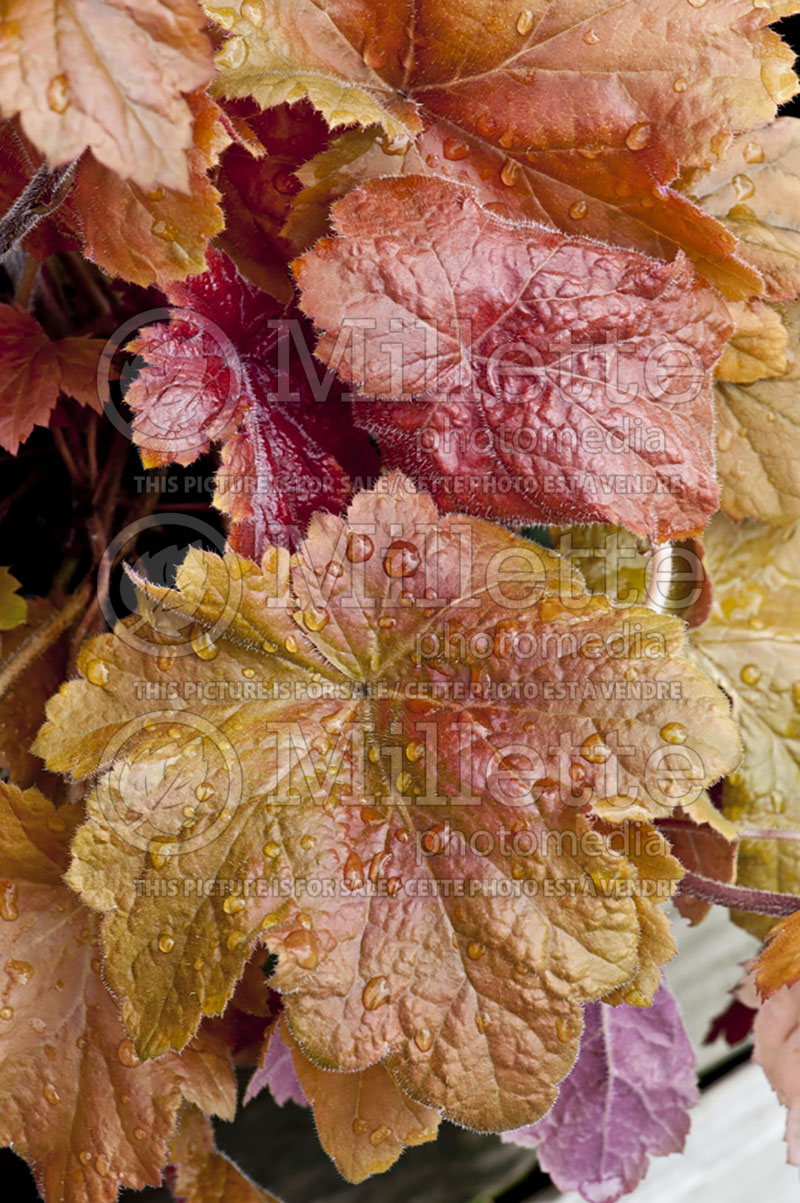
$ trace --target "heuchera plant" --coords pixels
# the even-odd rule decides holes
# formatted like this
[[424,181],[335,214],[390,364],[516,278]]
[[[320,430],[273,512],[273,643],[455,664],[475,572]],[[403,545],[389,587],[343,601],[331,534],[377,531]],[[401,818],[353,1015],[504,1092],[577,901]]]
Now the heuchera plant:
[[558,1187],[606,1203],[633,1191],[653,1157],[682,1150],[698,1090],[693,1051],[662,970],[675,952],[668,901],[694,924],[718,905],[761,942],[715,1032],[752,1037],[755,1056],[787,1109],[788,1160],[800,1165],[796,1028],[800,1011],[800,214],[800,120],[777,112],[799,90],[791,50],[771,25],[800,10],[794,0],[469,0],[73,0],[0,0],[0,444],[7,475],[0,594],[0,1137],[29,1163],[45,1203],[112,1203],[121,1188],[165,1184],[179,1203],[250,1203],[274,1199],[217,1149],[210,1117],[241,1122],[262,1095],[312,1111],[320,1145],[351,1184],[390,1169],[407,1147],[435,1142],[448,1122],[531,1149]]

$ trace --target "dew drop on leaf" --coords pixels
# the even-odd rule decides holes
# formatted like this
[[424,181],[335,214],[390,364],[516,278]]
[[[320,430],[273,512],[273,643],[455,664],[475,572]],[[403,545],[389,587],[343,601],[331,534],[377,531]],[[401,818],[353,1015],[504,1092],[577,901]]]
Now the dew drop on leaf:
[[426,1027],[422,1027],[415,1032],[414,1037],[414,1042],[419,1050],[423,1052],[429,1051],[432,1046],[433,1041],[433,1037],[430,1029]]
[[391,1130],[384,1126],[380,1126],[371,1132],[369,1139],[372,1146],[377,1146],[384,1142],[391,1134]]
[[377,976],[369,979],[362,992],[362,1002],[366,1010],[372,1011],[389,1002],[390,994],[387,979],[383,976]]
[[86,678],[92,684],[98,686],[102,686],[106,685],[109,679],[109,670],[107,665],[102,659],[93,659],[89,661],[86,670]]
[[173,950],[175,942],[173,937],[166,933],[162,933],[158,940],[158,948],[162,953],[167,954]]
[[392,579],[402,578],[414,575],[419,567],[421,560],[418,548],[412,543],[402,540],[394,540],[387,548],[383,562],[384,571]]
[[534,18],[533,12],[529,9],[522,9],[518,17],[516,25],[517,32],[522,36],[527,35],[532,29]]
[[740,677],[743,683],[750,686],[756,685],[761,678],[761,670],[754,664],[747,664],[740,670]]
[[582,200],[577,200],[569,207],[569,216],[574,220],[580,220],[585,217],[588,211],[588,204]]
[[118,1045],[117,1053],[120,1063],[127,1068],[135,1068],[140,1064],[140,1060],[136,1052],[133,1042],[130,1038],[124,1038]]
[[70,102],[70,95],[69,82],[65,74],[61,73],[52,77],[47,88],[47,99],[48,107],[54,112],[60,114],[65,112]]
[[681,722],[670,722],[661,728],[660,735],[665,742],[673,744],[681,744],[685,742],[688,734],[687,728]]
[[15,882],[4,880],[0,880],[0,918],[8,923],[18,919],[18,890]]
[[651,126],[647,123],[636,123],[629,128],[625,140],[626,144],[629,149],[635,151],[641,150],[648,144],[651,132]]

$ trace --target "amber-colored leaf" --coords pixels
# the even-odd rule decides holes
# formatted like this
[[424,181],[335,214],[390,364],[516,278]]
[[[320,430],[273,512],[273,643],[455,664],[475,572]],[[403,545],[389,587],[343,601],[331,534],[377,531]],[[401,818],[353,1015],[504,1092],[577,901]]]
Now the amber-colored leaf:
[[227,1053],[215,1040],[201,1034],[180,1056],[175,1054],[141,1065],[119,1017],[118,1007],[103,981],[95,918],[62,881],[71,832],[79,818],[75,807],[56,808],[34,789],[23,793],[14,786],[0,785],[3,838],[0,856],[0,956],[3,964],[0,1003],[0,1140],[29,1160],[46,1203],[114,1203],[121,1183],[138,1188],[157,1183],[182,1096],[231,1119],[236,1103],[235,1082]]
[[248,1178],[238,1167],[216,1148],[211,1124],[197,1107],[185,1106],[181,1111],[178,1130],[171,1144],[170,1158],[175,1170],[171,1189],[178,1203],[280,1203],[277,1199]]
[[189,177],[185,153],[191,146],[192,112],[183,95],[207,83],[211,75],[210,44],[203,31],[202,12],[194,0],[77,0],[5,0],[0,48],[0,108],[7,117],[19,113],[24,132],[53,165],[66,163],[90,148],[100,163],[145,189],[159,186],[187,190]]
[[74,337],[51,340],[35,319],[22,309],[3,305],[0,309],[0,364],[3,370],[0,385],[0,445],[15,454],[20,443],[27,439],[35,425],[48,426],[51,413],[62,392],[97,410],[101,409],[96,386],[98,362],[103,341],[85,337]]
[[[170,323],[146,328],[130,346],[147,361],[125,397],[135,414],[134,437],[146,466],[192,462],[216,441],[224,444],[214,503],[233,517],[232,542],[237,549],[257,560],[270,540],[292,545],[316,509],[340,510],[352,492],[351,474],[369,475],[377,470],[377,459],[367,436],[354,427],[352,411],[334,378],[322,379],[316,393],[317,369],[310,352],[312,337],[305,318],[293,305],[285,307],[244,279],[224,253],[209,251],[207,271],[167,290],[174,309]],[[296,341],[306,350],[310,370],[297,352]]]
[[[440,507],[520,521],[614,521],[659,540],[698,533],[718,504],[711,446],[712,400],[709,371],[731,329],[725,307],[711,289],[697,281],[684,257],[670,265],[528,224],[510,225],[481,208],[470,192],[442,180],[377,180],[349,194],[333,209],[336,238],[324,240],[294,264],[304,310],[324,332],[316,354],[348,381],[386,400],[370,399],[356,406],[356,418],[376,436],[386,463],[414,467],[419,480],[430,482]],[[659,365],[679,362],[684,375],[679,383],[672,370],[659,377]],[[403,255],[397,255],[398,230],[403,231]]]
[[728,310],[735,323],[735,329],[723,351],[715,370],[715,376],[721,381],[738,384],[751,384],[758,380],[782,376],[788,370],[786,353],[788,334],[780,313],[775,307],[756,298],[748,302],[729,302]]
[[205,255],[209,240],[222,231],[224,224],[219,192],[208,176],[230,139],[221,121],[219,107],[202,91],[186,97],[192,118],[193,140],[187,152],[188,189],[156,187],[143,189],[136,181],[124,180],[90,154],[80,162],[69,204],[78,229],[83,235],[85,255],[113,277],[120,277],[143,286],[179,281],[205,270]]
[[316,1127],[322,1145],[347,1181],[357,1183],[373,1174],[383,1172],[395,1163],[406,1147],[422,1144],[436,1139],[440,1118],[437,1111],[414,1101],[402,1092],[386,1068],[378,1063],[358,1073],[338,1074],[319,1068],[305,1056],[300,1046],[292,1038],[284,1021],[282,1025],[282,1038],[290,1047],[295,1070],[303,1090],[313,1108]]
[[[529,1121],[547,1110],[578,1049],[581,1002],[650,978],[650,965],[672,950],[654,913],[681,871],[647,820],[666,815],[738,760],[738,741],[722,695],[682,659],[683,625],[644,608],[622,610],[589,593],[564,560],[500,528],[462,516],[438,518],[432,501],[395,473],[374,492],[358,493],[344,520],[317,514],[297,556],[269,548],[260,570],[246,561],[191,552],[178,572],[177,590],[144,589],[141,616],[83,647],[80,676],[52,699],[36,747],[51,768],[81,777],[107,769],[88,801],[89,819],[76,837],[69,880],[102,912],[107,971],[144,1055],[184,1044],[203,1014],[221,1011],[255,944],[265,942],[278,959],[270,984],[282,993],[288,1023],[306,1055],[321,1067],[354,1072],[382,1062],[412,1098],[475,1128],[500,1130]],[[162,682],[166,670],[177,683],[169,701],[152,702],[141,682]],[[180,881],[227,882],[198,892]],[[155,770],[171,787],[152,791]],[[166,902],[161,881],[179,881]],[[614,827],[592,830],[592,813]],[[655,700],[645,684],[661,681]]]
[[21,584],[12,574],[7,567],[0,567],[0,631],[10,631],[26,622],[28,610],[28,604],[24,598],[18,595]]
[[[714,605],[708,621],[691,633],[693,659],[731,698],[733,716],[740,728],[744,749],[742,762],[723,784],[723,812],[733,822],[769,832],[796,831],[800,823],[800,759],[797,752],[800,733],[800,643],[796,626],[800,612],[800,528],[776,529],[750,521],[735,523],[723,515],[715,515],[704,536],[708,568],[714,586]],[[778,838],[757,840],[745,839],[739,844],[737,882],[748,887],[800,893],[800,842]],[[764,916],[736,914],[739,922],[762,937],[774,921]]]
[[800,290],[800,220],[798,206],[800,183],[800,118],[780,117],[770,125],[739,136],[723,156],[709,168],[686,173],[681,186],[706,213],[721,221],[740,240],[740,255],[763,275],[770,300],[791,301]]
[[263,106],[307,95],[333,126],[379,124],[401,155],[415,129],[408,114],[423,122],[420,151],[433,173],[476,186],[485,200],[502,207],[509,216],[531,218],[670,259],[682,246],[714,281],[740,298],[759,290],[758,276],[736,257],[735,238],[669,186],[681,165],[704,165],[712,154],[722,154],[731,133],[770,121],[778,104],[796,92],[792,53],[766,25],[797,7],[791,0],[777,0],[744,12],[735,0],[696,6],[681,0],[626,0],[611,7],[593,0],[577,9],[567,0],[524,7],[509,0],[478,0],[465,11],[437,0],[365,6],[357,0],[269,0],[253,6],[245,0],[233,0],[230,6],[208,9],[231,35],[218,58],[221,89],[232,95],[253,94]]
[[784,986],[790,986],[800,980],[800,911],[783,920],[772,929],[762,950],[753,965],[756,986],[763,997],[769,997]]
[[797,407],[798,383],[800,379],[800,302],[793,302],[782,310],[787,337],[785,370],[771,379],[758,379],[749,384],[728,383],[723,377],[716,385],[718,467],[722,489],[721,507],[734,518],[752,517],[776,525],[788,524],[800,517],[800,438],[798,434]]

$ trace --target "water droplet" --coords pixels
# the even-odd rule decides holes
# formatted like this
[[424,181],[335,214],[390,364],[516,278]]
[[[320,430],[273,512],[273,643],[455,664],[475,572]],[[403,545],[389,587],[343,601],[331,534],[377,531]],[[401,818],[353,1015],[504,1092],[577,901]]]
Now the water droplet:
[[96,1158],[95,1167],[99,1175],[104,1176],[108,1175],[110,1171],[110,1163],[108,1159],[101,1154]]
[[372,556],[374,549],[374,545],[372,539],[366,534],[355,532],[349,536],[346,551],[347,559],[352,563],[359,563],[367,561]]
[[383,615],[378,620],[378,626],[382,629],[394,629],[397,625],[397,619],[392,616]]
[[651,133],[651,126],[647,123],[636,123],[630,127],[625,139],[626,144],[630,150],[637,151],[642,149],[648,144]]
[[299,650],[299,645],[294,636],[290,635],[286,638],[284,646],[287,652],[291,654],[297,654]]
[[263,846],[263,855],[269,859],[275,859],[279,857],[281,851],[280,847],[277,843],[270,841]]
[[477,1012],[475,1016],[475,1022],[478,1030],[482,1035],[491,1023],[491,1016],[484,1012]]
[[85,1166],[89,1164],[92,1160],[92,1153],[88,1150],[82,1150],[79,1155],[79,1161]]
[[86,1036],[80,1036],[75,1040],[76,1047],[82,1050],[87,1047],[88,1043]]
[[265,12],[263,0],[244,0],[241,7],[241,13],[244,18],[257,28],[261,28],[265,21]]
[[387,893],[390,897],[394,897],[401,890],[403,882],[399,876],[395,876],[388,879],[387,884]]
[[315,847],[317,840],[312,834],[306,834],[301,838],[300,843],[301,846],[304,850],[309,851]]
[[518,162],[512,159],[507,159],[502,167],[500,175],[501,182],[506,186],[513,187],[516,182],[520,172],[520,166]]
[[581,752],[583,759],[592,764],[602,764],[606,762],[611,755],[611,750],[604,742],[599,734],[594,734],[585,741],[582,747]]
[[151,224],[151,233],[156,237],[166,242],[177,242],[180,236],[180,232],[174,225],[162,218],[158,218]]
[[472,960],[478,960],[483,956],[486,950],[484,945],[477,941],[472,941],[468,943],[466,950],[468,958]]
[[743,157],[745,161],[751,164],[763,163],[765,157],[764,148],[756,141],[749,141],[743,149]]
[[422,1027],[415,1032],[414,1037],[414,1042],[420,1051],[425,1052],[429,1051],[432,1046],[433,1041],[433,1037],[430,1029],[426,1027]]
[[414,740],[407,744],[405,751],[406,758],[414,764],[418,761],[425,755],[425,745],[422,741]]
[[384,976],[376,976],[369,980],[362,991],[362,1002],[366,1010],[372,1011],[389,1002],[390,998],[390,992],[387,980]]
[[754,664],[747,664],[741,668],[740,677],[743,683],[750,686],[754,686],[761,680],[761,670]]
[[348,890],[354,891],[362,888],[365,881],[362,862],[357,853],[353,850],[349,854],[346,860],[344,868],[344,884]]
[[457,161],[462,160],[470,155],[468,146],[454,138],[448,136],[443,143],[443,150],[444,158],[450,161]]
[[60,1101],[60,1096],[54,1085],[48,1082],[43,1089],[43,1095],[46,1101],[51,1105],[56,1106]]
[[682,93],[686,91],[688,86],[688,81],[682,77],[678,77],[673,84],[673,90],[677,93]]
[[14,1012],[13,1008],[7,1005],[0,1008],[0,1019],[7,1022],[13,1018]]
[[391,1134],[391,1130],[387,1127],[381,1126],[371,1132],[369,1139],[372,1146],[377,1146],[384,1142]]
[[100,659],[93,659],[88,662],[86,669],[86,679],[92,684],[98,686],[104,686],[109,681],[109,670],[107,664]]
[[732,183],[738,199],[740,202],[744,202],[753,196],[755,192],[755,186],[750,177],[744,174],[738,174],[733,177]]
[[670,722],[661,728],[660,734],[662,739],[666,742],[672,744],[681,744],[685,742],[688,734],[687,728],[681,722]]
[[251,667],[246,667],[242,669],[242,676],[248,679],[254,679],[256,676],[256,669]]
[[158,654],[156,662],[159,670],[166,672],[173,669],[175,657],[171,648],[162,647]]
[[34,966],[27,961],[14,959],[8,959],[4,965],[4,970],[9,977],[17,984],[23,986],[27,985],[34,976]]
[[588,204],[582,200],[578,200],[571,205],[569,209],[569,216],[574,220],[580,220],[585,217],[588,211]]
[[572,1038],[572,1031],[568,1022],[562,1018],[558,1018],[556,1021],[556,1032],[559,1040],[564,1043],[570,1042]]
[[130,1038],[125,1038],[119,1043],[117,1052],[118,1058],[121,1064],[128,1068],[135,1068],[141,1063],[133,1042]]
[[173,950],[175,942],[173,937],[167,933],[163,933],[159,936],[158,943],[158,947],[161,952],[167,954]]
[[202,631],[191,640],[191,645],[195,653],[201,660],[208,661],[213,660],[218,654],[219,649],[208,632]]
[[245,905],[245,900],[239,895],[230,895],[223,901],[223,910],[227,915],[232,915],[237,913],[244,909]]
[[291,951],[300,967],[310,970],[315,969],[318,963],[318,951],[316,939],[312,933],[303,927],[299,927],[289,932],[284,940],[284,945],[287,950]]
[[322,630],[329,620],[330,616],[326,610],[313,607],[308,607],[303,613],[303,621],[306,627],[309,631],[316,632]]
[[195,796],[200,803],[208,801],[213,797],[215,792],[214,787],[211,783],[206,781],[199,784],[195,789]]
[[584,42],[588,45],[597,45],[600,41],[600,36],[595,30],[591,29],[584,32],[583,37]]
[[59,114],[65,112],[70,103],[70,93],[69,82],[66,75],[62,73],[54,76],[50,79],[47,89],[47,101],[50,109]]
[[733,441],[733,435],[731,431],[727,429],[721,429],[717,436],[717,447],[722,452],[728,451],[732,445]]
[[352,1127],[355,1135],[365,1135],[368,1131],[368,1124],[362,1117],[356,1117],[353,1121]]
[[528,9],[522,9],[519,14],[516,25],[517,32],[522,36],[527,35],[533,27],[534,17],[532,10]]
[[410,792],[413,784],[413,780],[410,774],[406,772],[401,772],[396,779],[395,786],[399,793],[406,794]]
[[517,962],[514,966],[514,970],[518,975],[523,976],[527,975],[529,971],[528,967],[525,963],[521,962]]
[[235,10],[229,7],[223,7],[209,6],[206,11],[213,20],[225,30],[231,30],[236,22],[237,14]]
[[395,540],[389,546],[386,551],[383,562],[384,572],[391,578],[402,578],[414,575],[419,567],[421,561],[418,549],[414,544],[403,540]]
[[410,838],[410,834],[407,829],[403,828],[398,828],[395,832],[395,837],[400,843],[404,843],[408,842]]
[[377,882],[386,864],[391,858],[391,854],[384,850],[376,853],[371,859],[368,874],[369,879],[373,884]]
[[216,60],[219,66],[233,70],[237,70],[242,67],[247,59],[249,51],[245,37],[235,36],[227,40],[217,55]]
[[139,1141],[144,1140],[146,1136],[146,1132],[142,1127],[138,1127],[134,1129],[134,1138]]
[[0,918],[7,922],[11,922],[18,919],[18,888],[15,882],[6,880],[0,880]]
[[226,945],[229,951],[233,951],[243,943],[246,939],[246,932],[239,930],[234,930],[227,936]]
[[708,0],[688,0],[688,3],[694,8],[698,9],[703,7]]

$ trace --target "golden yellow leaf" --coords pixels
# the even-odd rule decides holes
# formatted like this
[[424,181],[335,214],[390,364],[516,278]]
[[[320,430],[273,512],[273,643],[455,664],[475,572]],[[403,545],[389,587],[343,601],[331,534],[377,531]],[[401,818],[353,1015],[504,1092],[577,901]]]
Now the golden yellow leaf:
[[171,1144],[170,1159],[175,1168],[175,1193],[185,1203],[280,1203],[277,1199],[248,1178],[236,1165],[216,1149],[211,1123],[196,1106],[184,1106],[180,1113],[178,1129]]
[[[142,613],[83,647],[75,680],[52,699],[36,747],[52,768],[82,776],[106,769],[88,801],[89,818],[75,838],[69,880],[101,912],[109,981],[124,999],[124,1017],[146,1056],[186,1042],[203,1014],[221,1012],[254,947],[264,942],[279,958],[269,985],[282,992],[289,1026],[307,1056],[321,1067],[350,1072],[385,1062],[400,1086],[416,1100],[476,1129],[501,1130],[529,1122],[549,1107],[577,1052],[582,1001],[607,995],[672,950],[659,921],[648,916],[674,888],[674,866],[665,864],[655,890],[648,866],[623,850],[638,839],[648,857],[649,819],[667,814],[737,762],[738,740],[721,693],[683,659],[684,625],[642,607],[619,609],[591,594],[564,560],[505,530],[465,516],[439,517],[431,500],[396,473],[353,501],[346,521],[329,514],[315,516],[297,555],[270,547],[261,565],[192,551],[179,569],[176,590],[142,585]],[[596,814],[613,824],[618,840],[594,827]]]
[[786,349],[788,334],[779,311],[774,307],[756,298],[745,302],[728,302],[728,308],[736,327],[724,349],[715,369],[715,376],[722,381],[740,384],[750,384],[757,380],[781,376],[787,369]]

